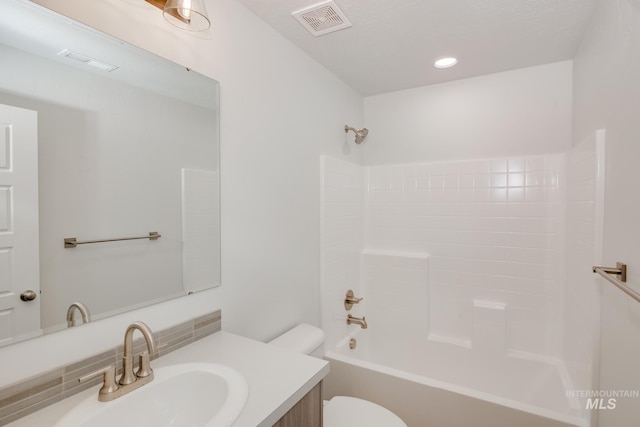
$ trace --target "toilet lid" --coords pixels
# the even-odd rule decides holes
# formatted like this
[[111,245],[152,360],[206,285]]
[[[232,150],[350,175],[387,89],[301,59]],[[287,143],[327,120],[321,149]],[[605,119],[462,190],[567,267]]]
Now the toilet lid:
[[366,400],[351,397],[341,396],[335,396],[324,407],[323,417],[325,427],[408,427],[397,415],[383,407]]

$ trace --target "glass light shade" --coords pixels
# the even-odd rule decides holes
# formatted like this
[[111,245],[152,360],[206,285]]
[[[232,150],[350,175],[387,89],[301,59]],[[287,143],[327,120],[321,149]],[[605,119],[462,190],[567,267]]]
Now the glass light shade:
[[207,14],[204,0],[167,0],[163,12],[164,18],[170,23],[175,26],[188,31],[204,31],[208,29],[211,24]]

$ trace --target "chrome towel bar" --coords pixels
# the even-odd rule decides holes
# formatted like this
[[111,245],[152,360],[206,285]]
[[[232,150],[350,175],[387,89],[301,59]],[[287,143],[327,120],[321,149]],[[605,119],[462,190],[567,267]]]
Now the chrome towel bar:
[[119,238],[111,239],[95,240],[79,241],[74,237],[64,239],[64,248],[75,248],[77,245],[99,243],[120,241],[131,240],[138,240],[143,239],[156,240],[162,236],[157,232],[149,232],[148,236]]
[[[593,266],[593,272],[598,274],[607,280],[637,301],[640,302],[640,293],[631,288],[625,283],[627,279],[627,264],[618,261],[615,268],[611,267],[603,267]],[[620,276],[620,278],[614,277],[616,276]]]

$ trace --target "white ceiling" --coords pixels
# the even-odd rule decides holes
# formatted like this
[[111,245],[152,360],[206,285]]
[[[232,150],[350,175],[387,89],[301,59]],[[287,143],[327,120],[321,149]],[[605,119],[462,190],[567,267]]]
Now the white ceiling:
[[[320,2],[322,0],[238,0],[263,20],[363,95],[367,96],[502,71],[571,59],[574,55],[596,0],[333,0],[352,22],[352,27],[315,38],[291,16],[293,12]],[[456,56],[460,63],[453,68],[444,70],[433,68],[433,60],[445,56]]]

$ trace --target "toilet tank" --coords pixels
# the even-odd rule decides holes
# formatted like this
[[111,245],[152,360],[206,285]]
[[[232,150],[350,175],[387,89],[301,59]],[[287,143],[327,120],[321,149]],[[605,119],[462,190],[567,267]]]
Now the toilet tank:
[[298,325],[269,342],[269,344],[284,348],[300,353],[318,357],[323,357],[323,350],[322,346],[325,339],[325,334],[323,330],[310,324],[303,323]]

